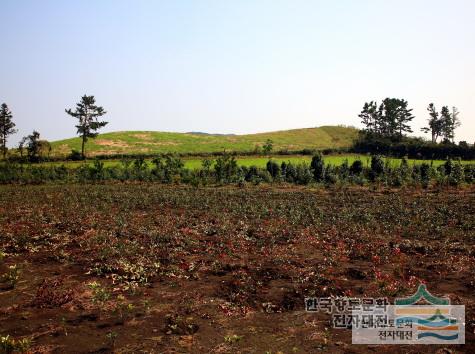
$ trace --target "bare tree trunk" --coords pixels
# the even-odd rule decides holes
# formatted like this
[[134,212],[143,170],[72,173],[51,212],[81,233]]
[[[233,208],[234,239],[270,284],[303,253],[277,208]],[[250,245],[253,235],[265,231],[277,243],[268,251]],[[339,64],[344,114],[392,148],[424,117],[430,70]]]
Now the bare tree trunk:
[[6,144],[5,137],[3,133],[3,132],[2,130],[1,137],[2,137],[1,142],[2,146],[1,144],[3,158],[5,159],[6,153]]
[[85,159],[85,135],[83,135],[82,138],[82,158]]

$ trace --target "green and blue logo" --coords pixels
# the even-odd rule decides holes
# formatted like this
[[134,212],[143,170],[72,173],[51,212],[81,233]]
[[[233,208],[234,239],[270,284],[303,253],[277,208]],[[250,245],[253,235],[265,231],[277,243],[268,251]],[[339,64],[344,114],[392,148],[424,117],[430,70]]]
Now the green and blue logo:
[[450,299],[437,297],[431,294],[427,289],[426,284],[420,284],[416,293],[409,297],[405,298],[399,298],[395,300],[395,306],[396,324],[411,323],[416,327],[418,340],[429,339],[435,339],[439,341],[449,342],[458,340],[461,328],[458,319],[451,316],[451,312]]

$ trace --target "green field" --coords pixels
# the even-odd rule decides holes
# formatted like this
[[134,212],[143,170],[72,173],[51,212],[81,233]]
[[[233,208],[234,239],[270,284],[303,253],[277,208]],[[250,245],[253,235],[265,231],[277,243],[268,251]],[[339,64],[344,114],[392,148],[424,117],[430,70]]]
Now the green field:
[[[337,165],[341,165],[344,161],[348,161],[349,164],[358,159],[362,161],[365,166],[369,166],[370,162],[370,157],[366,155],[347,154],[345,155],[332,155],[324,156],[324,160],[326,164]],[[239,166],[250,166],[265,167],[267,162],[269,161],[269,157],[263,156],[254,156],[252,157],[245,156],[236,158]],[[304,162],[309,164],[311,160],[311,156],[303,156],[299,155],[283,156],[279,156],[271,156],[270,158],[280,164],[282,162],[291,162],[295,164]],[[94,160],[89,160],[86,162],[78,161],[56,162],[46,162],[41,164],[45,166],[57,166],[64,165],[69,168],[76,168],[85,163],[92,164]],[[196,169],[201,168],[202,159],[198,158],[184,158],[185,167],[191,169]],[[435,166],[438,166],[446,162],[442,160],[422,160],[408,159],[409,165],[420,164],[424,162],[431,163]],[[121,160],[103,160],[104,166],[106,167],[117,166],[121,164]],[[398,158],[384,158],[393,166],[398,166],[402,160]],[[473,161],[462,161],[461,164],[469,164],[474,163]],[[151,159],[146,159],[147,163],[151,166]]]
[[[101,134],[96,138],[88,141],[86,147],[86,153],[90,156],[117,154],[145,154],[168,153],[208,153],[225,151],[248,152],[263,146],[267,139],[272,139],[274,146],[274,151],[281,150],[295,151],[305,149],[321,149],[350,147],[359,130],[354,128],[339,126],[324,126],[316,128],[295,129],[265,133],[242,135],[214,135],[199,133],[178,133],[147,131],[137,131],[117,132]],[[70,153],[72,149],[81,151],[81,140],[77,138],[51,142],[53,156],[64,156]]]

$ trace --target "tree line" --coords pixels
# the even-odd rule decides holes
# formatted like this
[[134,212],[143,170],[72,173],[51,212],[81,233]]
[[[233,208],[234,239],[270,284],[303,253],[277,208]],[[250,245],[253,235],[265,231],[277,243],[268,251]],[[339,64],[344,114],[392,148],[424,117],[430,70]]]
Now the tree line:
[[411,125],[414,115],[406,100],[395,98],[386,98],[379,104],[374,101],[366,102],[359,116],[364,127],[359,133],[359,137],[355,142],[352,148],[353,152],[360,153],[383,154],[398,157],[407,156],[411,158],[436,159],[444,159],[449,156],[470,159],[475,159],[475,146],[462,141],[455,145],[455,130],[461,126],[458,109],[455,107],[443,106],[439,112],[434,103],[430,103],[427,108],[429,116],[425,127],[421,128],[422,132],[430,134],[432,140],[428,141],[419,137],[407,136],[413,132]]
[[[408,103],[405,99],[391,98],[385,98],[380,105],[374,101],[366,102],[359,116],[364,127],[363,132],[370,137],[376,136],[390,139],[393,141],[401,141],[406,135],[406,133],[413,133],[410,123],[415,117],[412,113],[413,110],[408,107]],[[448,106],[443,106],[439,114],[434,103],[430,103],[427,109],[429,113],[428,126],[421,128],[422,132],[431,134],[431,143],[437,143],[440,137],[443,143],[454,143],[455,139],[455,130],[461,125],[459,117],[459,110],[454,106],[450,112]]]
[[444,106],[441,108],[440,115],[433,103],[430,103],[427,109],[429,112],[428,126],[421,129],[423,132],[431,134],[431,139],[432,143],[437,143],[440,136],[443,142],[448,143],[454,143],[455,137],[455,129],[460,127],[461,123],[458,117],[459,113],[456,107],[452,107],[452,111],[449,110],[448,106]]
[[[427,145],[425,141],[419,138],[411,138],[406,135],[413,132],[411,122],[415,117],[406,100],[397,98],[386,98],[380,103],[374,101],[366,102],[359,116],[364,127],[360,132],[360,136],[352,148],[354,152],[372,153],[376,154],[381,153],[400,156],[408,156],[412,158],[444,158],[448,156],[456,156],[468,159],[475,158],[475,148],[469,146],[466,142],[462,142],[455,148],[455,131],[460,125],[459,112],[455,106],[450,110],[448,106],[443,106],[439,112],[432,102],[427,108],[429,115],[427,126],[423,127],[422,132],[431,134],[431,145]],[[98,130],[109,123],[99,119],[107,113],[103,107],[97,105],[94,96],[83,95],[74,109],[65,109],[66,113],[77,120],[76,129],[81,141],[81,151],[73,151],[71,155],[74,160],[86,159],[86,143],[91,138],[95,138],[98,134]],[[28,135],[21,139],[18,145],[18,150],[22,159],[25,152],[29,161],[39,161],[42,156],[51,152],[51,146],[46,140],[42,140],[38,131],[34,130],[32,134]],[[12,113],[4,102],[0,108],[0,146],[4,159],[7,154],[7,143],[9,136],[17,132]],[[263,147],[264,153],[269,154],[273,148],[272,140],[267,140]],[[441,146],[435,146],[440,140]]]
[[[66,114],[78,120],[76,127],[77,133],[81,139],[81,147],[80,158],[85,159],[86,155],[85,146],[89,138],[95,138],[98,134],[98,130],[109,123],[98,119],[107,113],[103,107],[96,105],[96,101],[94,96],[83,95],[80,101],[76,105],[75,109],[65,109]],[[40,160],[40,158],[45,152],[49,154],[51,151],[51,145],[45,140],[41,140],[39,131],[35,130],[32,133],[22,138],[18,145],[18,150],[22,158],[25,152],[29,161],[36,162]],[[8,151],[7,144],[9,136],[17,132],[16,125],[13,121],[13,114],[5,102],[0,106],[0,147],[2,151],[3,158],[5,159]]]

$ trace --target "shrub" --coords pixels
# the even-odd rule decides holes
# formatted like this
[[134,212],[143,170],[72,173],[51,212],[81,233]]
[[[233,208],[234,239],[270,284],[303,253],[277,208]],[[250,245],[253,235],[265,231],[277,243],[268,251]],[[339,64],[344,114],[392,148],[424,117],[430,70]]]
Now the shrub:
[[287,163],[283,161],[281,164],[280,169],[281,171],[280,172],[282,177],[284,181],[286,180],[287,168]]
[[270,175],[275,179],[280,175],[280,170],[279,165],[275,162],[271,160],[269,160],[266,165],[266,168]]
[[[178,183],[183,179],[187,178],[185,170],[183,161],[177,156],[169,154],[164,156],[158,156],[153,159],[152,162],[154,166],[152,169],[150,177],[166,183]],[[134,164],[134,169],[135,173],[139,172],[138,173],[143,176],[148,174],[146,165],[142,164],[139,158]]]
[[229,154],[225,154],[217,158],[214,168],[217,182],[225,183],[229,183],[237,180],[239,167],[238,168],[237,162],[234,156],[230,156]]
[[446,176],[450,176],[452,172],[453,166],[454,165],[452,159],[450,158],[448,158],[444,164],[444,171]]
[[262,182],[266,182],[267,183],[272,182],[272,177],[268,171],[257,168],[255,166],[251,167],[248,173],[248,181],[254,183],[252,184],[258,185]]
[[375,155],[371,157],[371,158],[370,178],[373,182],[377,178],[383,175],[385,171],[385,164],[383,158],[379,155]]
[[315,154],[312,158],[310,166],[313,174],[314,179],[318,182],[322,182],[324,180],[325,176],[325,167],[323,158],[321,154]]
[[95,180],[101,180],[105,179],[104,164],[103,162],[97,159],[95,159],[91,168],[90,166],[89,169],[90,179]]
[[312,176],[313,177],[308,165],[305,163],[301,163],[296,166],[296,173],[295,182],[299,184],[305,185],[309,184],[312,180]]
[[325,184],[330,185],[336,184],[338,181],[338,177],[335,168],[331,166],[327,166],[326,169],[324,176],[324,180]]
[[420,166],[420,178],[421,184],[423,188],[427,188],[430,182],[431,174],[431,169],[430,165],[426,163],[422,163]]
[[350,172],[352,175],[356,175],[356,176],[360,175],[363,171],[363,164],[361,160],[355,160],[352,164],[350,168]]
[[148,166],[143,157],[140,157],[135,160],[134,160],[132,169],[133,177],[134,179],[142,181],[145,180],[149,179],[149,173]]
[[475,180],[475,166],[473,165],[466,165],[465,164],[464,169],[465,182],[469,183],[473,183]]
[[405,157],[403,157],[400,164],[399,171],[402,183],[407,183],[410,179],[411,172],[410,169],[407,158]]
[[350,174],[350,168],[348,162],[348,160],[345,160],[341,165],[336,168],[336,172],[335,172],[339,177],[339,179],[343,180],[347,180]]
[[264,145],[263,146],[263,150],[265,154],[269,154],[272,151],[273,147],[273,141],[271,139],[267,139]]
[[457,186],[464,182],[464,170],[463,166],[459,163],[455,163],[457,164],[454,164],[451,170],[451,172],[449,176],[449,184],[453,186]]
[[224,154],[219,156],[214,166],[212,160],[204,159],[200,170],[193,170],[185,168],[183,162],[179,157],[172,155],[157,156],[152,160],[153,168],[149,168],[143,156],[133,160],[122,160],[120,166],[105,167],[102,160],[96,159],[90,164],[83,163],[79,167],[74,169],[61,166],[28,165],[7,161],[0,163],[0,183],[25,183],[29,184],[46,183],[52,181],[62,181],[85,182],[109,180],[122,180],[157,181],[165,183],[188,183],[195,186],[206,185],[214,181],[218,183],[232,183],[248,181],[257,184],[262,182],[283,181],[290,183],[308,184],[314,181],[327,184],[333,184],[339,181],[363,185],[369,181],[386,183],[392,186],[401,186],[412,181],[427,187],[433,179],[440,185],[452,185],[456,186],[462,183],[475,183],[475,165],[462,165],[460,161],[447,160],[444,164],[436,168],[426,162],[412,166],[408,164],[407,159],[403,158],[399,167],[393,167],[380,156],[372,156],[370,168],[363,167],[363,163],[359,160],[354,161],[349,167],[347,160],[339,166],[324,165],[321,155],[315,155],[310,165],[303,163],[295,165],[290,162],[283,162],[279,165],[273,160],[268,161],[265,169],[254,166],[248,167],[239,167],[233,155]]
[[203,175],[207,177],[211,175],[211,169],[213,165],[213,160],[208,158],[204,158],[201,162],[202,167],[201,170]]
[[248,168],[243,167],[242,170],[245,180],[249,182],[254,181],[254,178],[258,177],[259,175],[258,167],[253,165]]
[[387,172],[388,176],[388,182],[391,186],[398,187],[402,186],[404,184],[404,180],[402,176],[401,169],[399,168],[393,168],[395,169],[391,169]]
[[172,155],[166,155],[165,157],[164,174],[165,182],[170,183],[176,183],[180,182],[181,178],[184,177],[184,164],[182,160],[178,156]]
[[285,179],[286,182],[293,183],[297,181],[297,171],[295,167],[292,163],[291,164],[290,162],[285,165],[285,174],[283,175]]
[[66,159],[68,160],[77,161],[83,160],[83,156],[82,156],[81,152],[77,151],[78,150],[73,149],[69,155],[68,155]]

